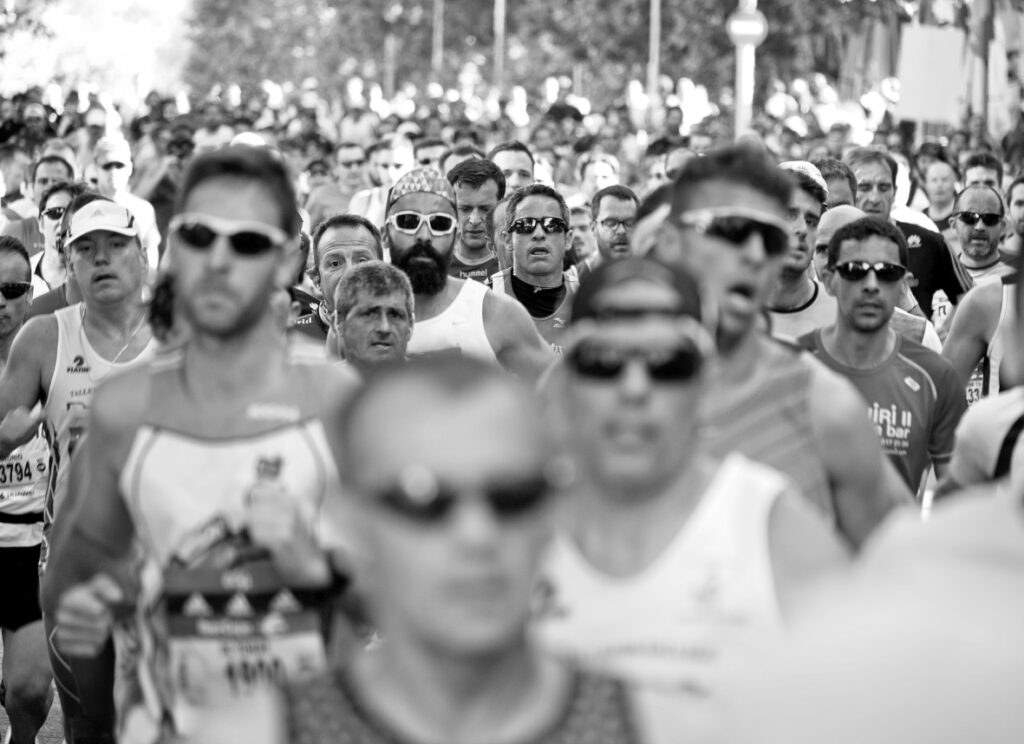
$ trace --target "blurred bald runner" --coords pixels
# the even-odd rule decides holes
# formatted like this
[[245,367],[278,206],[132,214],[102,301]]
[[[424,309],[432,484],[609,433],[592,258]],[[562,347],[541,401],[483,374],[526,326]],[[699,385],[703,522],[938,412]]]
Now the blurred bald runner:
[[513,298],[502,293],[492,292],[478,282],[449,276],[449,271],[458,232],[455,192],[451,184],[433,168],[418,168],[399,179],[389,194],[384,236],[393,264],[408,275],[415,295],[415,324],[408,350],[411,355],[454,351],[480,358],[528,380],[536,380],[554,360],[554,353],[541,336],[525,308]]

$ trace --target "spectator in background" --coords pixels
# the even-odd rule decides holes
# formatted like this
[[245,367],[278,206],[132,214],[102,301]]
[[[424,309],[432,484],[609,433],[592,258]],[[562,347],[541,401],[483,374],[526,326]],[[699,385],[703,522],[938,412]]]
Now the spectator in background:
[[43,195],[49,187],[59,182],[71,182],[74,177],[74,170],[70,163],[56,155],[49,155],[41,158],[33,167],[31,173],[31,190],[27,201],[34,208],[29,217],[7,224],[0,233],[17,238],[26,247],[31,257],[44,249],[44,241],[39,222],[39,203]]
[[110,136],[100,140],[94,151],[94,162],[98,170],[98,189],[99,193],[126,208],[132,213],[137,221],[137,229],[140,241],[149,263],[149,269],[154,272],[159,264],[161,236],[158,232],[154,207],[147,201],[128,190],[133,169],[131,148],[127,141],[117,136]]
[[527,186],[535,182],[534,168],[535,164],[533,156],[528,147],[521,142],[514,140],[497,144],[487,155],[487,159],[494,163],[501,171],[505,179],[507,188],[509,192]]

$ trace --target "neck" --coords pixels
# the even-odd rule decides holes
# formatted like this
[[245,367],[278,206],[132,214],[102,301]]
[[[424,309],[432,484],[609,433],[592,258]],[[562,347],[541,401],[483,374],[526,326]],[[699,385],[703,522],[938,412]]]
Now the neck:
[[720,345],[714,374],[710,375],[709,379],[713,381],[713,386],[728,386],[748,380],[752,375],[758,361],[760,347],[759,333],[756,329],[752,329],[736,343],[725,348]]
[[536,690],[543,674],[543,666],[529,651],[524,635],[505,648],[488,654],[469,656],[454,655],[425,645],[409,642],[404,633],[390,633],[382,623],[382,631],[388,639],[376,653],[359,656],[352,668],[354,680],[365,694],[371,694],[377,708],[390,714],[387,719],[402,728],[417,731],[419,740],[459,742],[489,740],[499,740],[510,719],[517,718],[529,696]]
[[792,310],[806,305],[814,295],[816,284],[810,274],[811,266],[800,273],[795,275],[783,272],[768,304],[770,309],[780,311]]
[[954,199],[949,199],[948,201],[942,200],[932,200],[927,211],[930,217],[934,220],[947,218],[952,213],[954,204]]
[[138,329],[140,323],[144,322],[146,311],[140,292],[113,303],[100,303],[85,301],[83,308],[83,321],[87,332],[91,330],[98,331],[108,336],[128,336]]
[[897,333],[887,324],[873,332],[866,333],[852,329],[844,323],[840,322],[826,328],[822,332],[821,339],[827,353],[843,365],[856,369],[871,369],[878,366],[887,360],[895,348]]
[[[0,372],[7,366],[6,365],[14,339],[17,334],[17,330],[6,336],[0,337]],[[20,324],[17,329],[20,330]]]
[[994,249],[992,253],[984,256],[978,257],[969,255],[966,251],[962,251],[958,257],[962,265],[967,268],[982,269],[990,267],[998,263],[1000,259],[998,249]]
[[269,310],[250,328],[228,337],[222,337],[194,331],[186,347],[184,372],[187,386],[197,397],[218,399],[235,398],[247,399],[266,387],[268,381],[280,372],[280,367],[271,361],[283,358],[288,340],[276,325]]
[[489,245],[486,242],[483,247],[478,249],[470,249],[461,239],[457,242],[455,251],[457,256],[465,261],[474,262],[478,262],[490,256],[491,252]]
[[581,507],[573,510],[574,520],[569,529],[580,550],[596,568],[611,575],[626,576],[636,574],[657,559],[688,519],[704,496],[706,485],[715,468],[714,462],[705,456],[692,456],[692,443],[684,443],[678,450],[682,455],[678,470],[669,482],[655,485],[645,493],[632,488],[609,489],[595,482],[587,483],[573,496]]
[[533,286],[544,288],[556,288],[562,286],[564,279],[563,274],[561,270],[555,270],[546,274],[539,275],[527,273],[517,266],[513,266],[513,275],[518,279]]

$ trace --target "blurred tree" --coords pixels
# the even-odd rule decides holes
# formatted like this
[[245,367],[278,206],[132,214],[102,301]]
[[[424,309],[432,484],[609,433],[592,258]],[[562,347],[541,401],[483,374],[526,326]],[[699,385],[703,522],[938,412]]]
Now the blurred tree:
[[26,32],[40,36],[47,36],[49,31],[42,19],[42,15],[46,8],[53,4],[56,0],[19,0],[19,2],[0,2],[0,60],[4,57],[7,51],[7,45],[6,41],[10,35],[19,32]]

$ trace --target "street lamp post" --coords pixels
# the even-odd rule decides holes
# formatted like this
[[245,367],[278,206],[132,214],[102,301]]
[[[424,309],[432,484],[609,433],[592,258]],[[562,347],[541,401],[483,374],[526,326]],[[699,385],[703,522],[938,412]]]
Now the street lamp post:
[[727,25],[728,34],[736,49],[735,118],[735,136],[740,136],[751,125],[755,82],[755,49],[763,41],[767,34],[767,22],[763,14],[757,10],[757,0],[741,0],[739,9],[730,16]]

